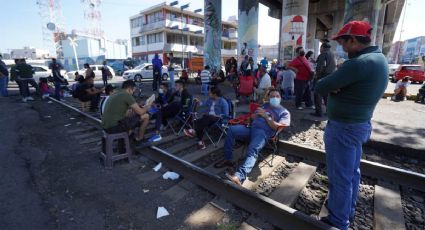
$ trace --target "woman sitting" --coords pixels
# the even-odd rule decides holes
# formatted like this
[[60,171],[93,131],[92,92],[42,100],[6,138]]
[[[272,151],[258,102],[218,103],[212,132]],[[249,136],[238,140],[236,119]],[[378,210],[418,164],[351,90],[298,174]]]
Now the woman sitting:
[[198,141],[198,149],[205,149],[206,147],[204,141],[202,140],[204,132],[204,129],[212,125],[218,121],[225,116],[229,116],[229,105],[227,101],[222,96],[222,94],[219,88],[214,86],[209,89],[209,99],[204,103],[207,110],[205,114],[200,118],[194,121],[194,129],[185,129],[184,132],[186,136],[193,137],[197,137]]

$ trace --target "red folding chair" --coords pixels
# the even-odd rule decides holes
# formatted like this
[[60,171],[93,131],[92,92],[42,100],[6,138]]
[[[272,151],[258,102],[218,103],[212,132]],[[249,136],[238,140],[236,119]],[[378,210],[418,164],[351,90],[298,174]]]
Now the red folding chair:
[[238,92],[240,96],[250,96],[253,94],[254,90],[254,83],[255,79],[251,76],[247,75],[249,76],[240,76],[239,79],[239,83],[240,83],[239,87]]

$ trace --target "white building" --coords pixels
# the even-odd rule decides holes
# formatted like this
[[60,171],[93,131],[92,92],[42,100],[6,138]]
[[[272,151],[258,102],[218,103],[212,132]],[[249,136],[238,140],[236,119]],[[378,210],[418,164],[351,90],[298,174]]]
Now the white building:
[[[183,57],[187,67],[188,56],[203,56],[204,34],[204,18],[203,14],[197,13],[187,10],[182,10],[178,7],[167,6],[165,2],[144,10],[130,18],[132,56],[146,61],[150,61],[156,53],[160,54],[162,60],[169,52],[173,53],[177,63],[181,63]],[[222,21],[222,48],[221,52],[223,60],[228,58],[237,54],[237,22],[233,21]]]
[[13,59],[23,58],[30,59],[43,59],[48,58],[50,57],[49,52],[49,51],[44,49],[40,49],[28,47],[24,47],[23,49],[12,49],[10,52],[10,58]]
[[76,47],[76,51],[78,55],[78,58],[91,58],[95,60],[99,57],[106,59],[126,59],[128,56],[128,50],[127,45],[125,41],[111,41],[104,38],[98,38],[82,34],[74,33],[71,35],[66,35],[65,38],[61,42],[63,57],[64,59],[74,58],[74,54],[73,49],[68,38],[70,36],[75,37],[77,46]]

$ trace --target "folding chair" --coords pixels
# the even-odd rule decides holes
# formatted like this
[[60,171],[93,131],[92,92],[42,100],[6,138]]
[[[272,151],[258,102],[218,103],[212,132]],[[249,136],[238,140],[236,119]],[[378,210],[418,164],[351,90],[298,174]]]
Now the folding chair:
[[[229,108],[229,114],[227,115],[222,115],[219,120],[212,125],[204,129],[205,134],[214,146],[216,148],[224,135],[225,134],[227,135],[226,131],[229,126],[229,121],[233,119],[234,118],[233,116],[234,106],[231,100],[227,99],[225,100],[227,101]],[[220,134],[218,140],[215,142],[212,136],[209,132],[212,132],[214,128],[217,128],[220,132]]]
[[279,135],[283,130],[286,126],[280,125],[273,136],[267,140],[267,143],[265,147],[263,148],[268,148],[272,150],[272,158],[268,161],[266,161],[267,165],[271,167],[273,166],[273,161],[276,155],[278,149]]
[[[182,108],[179,112],[175,117],[171,118],[166,127],[166,128],[170,127],[174,134],[178,136],[187,127],[191,129],[194,127],[190,124],[193,119],[194,118],[198,103],[194,102],[193,97],[192,95],[190,98],[189,107],[186,109]],[[173,121],[177,121],[182,124],[178,130],[177,132],[173,125],[172,126]]]

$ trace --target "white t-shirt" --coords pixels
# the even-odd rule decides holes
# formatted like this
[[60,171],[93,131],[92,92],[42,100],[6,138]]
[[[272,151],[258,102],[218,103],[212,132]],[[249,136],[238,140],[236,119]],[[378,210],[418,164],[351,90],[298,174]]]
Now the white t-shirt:
[[270,87],[271,87],[271,79],[268,73],[265,73],[261,79],[258,87],[260,89],[266,89]]
[[216,115],[215,110],[214,110],[216,102],[214,101],[213,100],[211,107],[210,108],[209,115]]
[[293,90],[294,86],[294,80],[296,76],[296,74],[291,70],[284,70],[282,76],[281,89],[292,88]]
[[396,84],[395,89],[398,89],[403,86],[406,87],[408,87],[410,84],[409,80],[408,82],[402,82],[402,80],[399,80]]

